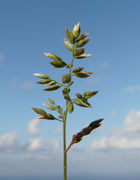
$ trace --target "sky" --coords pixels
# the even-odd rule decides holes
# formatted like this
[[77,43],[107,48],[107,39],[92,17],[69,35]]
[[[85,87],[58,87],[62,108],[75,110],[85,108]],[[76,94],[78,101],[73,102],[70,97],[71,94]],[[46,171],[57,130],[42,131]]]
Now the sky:
[[63,43],[66,27],[72,30],[75,24],[80,23],[82,33],[89,33],[88,37],[91,39],[85,47],[85,52],[93,55],[87,59],[75,60],[74,67],[84,67],[86,71],[94,72],[92,76],[86,79],[80,79],[73,76],[74,84],[72,85],[71,96],[75,97],[75,93],[82,93],[86,91],[100,90],[97,95],[89,100],[94,108],[82,108],[75,105],[73,113],[68,115],[67,124],[67,146],[71,142],[72,136],[88,125],[92,121],[100,118],[104,118],[102,126],[80,142],[72,147],[68,154],[68,174],[71,176],[86,175],[123,175],[125,174],[140,177],[140,105],[139,101],[140,93],[140,73],[139,69],[140,65],[140,25],[139,21],[140,17],[140,0],[91,0],[82,1],[78,0],[65,1],[63,0],[58,1],[50,0],[19,0],[0,0],[0,89],[0,177],[22,177],[26,176],[30,177],[35,176],[39,177],[43,176],[47,177],[52,176],[56,177],[63,175],[62,136],[62,124],[57,121],[48,121],[36,119],[37,115],[32,111],[32,107],[44,108],[49,113],[54,113],[43,107],[43,103],[49,103],[48,98],[50,97],[55,100],[56,104],[65,104],[60,89],[52,92],[43,92],[44,86],[36,84],[37,78],[33,76],[33,73],[44,73],[61,82],[62,76],[68,72],[66,68],[55,69],[49,64],[50,59],[43,54],[49,52],[60,56],[65,62],[70,63],[72,56]]

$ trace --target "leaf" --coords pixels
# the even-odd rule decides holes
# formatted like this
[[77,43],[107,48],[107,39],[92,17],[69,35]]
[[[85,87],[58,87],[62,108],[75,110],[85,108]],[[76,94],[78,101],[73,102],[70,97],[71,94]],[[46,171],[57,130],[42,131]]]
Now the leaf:
[[32,108],[36,113],[42,115],[46,115],[47,114],[44,110],[37,108]]
[[77,73],[74,73],[75,76],[81,78],[85,78],[89,77],[92,73],[93,72],[81,71]]
[[84,93],[84,98],[88,99],[89,98],[93,97],[94,96],[99,92],[97,91],[89,91]]
[[53,115],[49,114],[47,114],[46,118],[50,120],[52,120],[56,119]]
[[74,109],[73,103],[69,100],[68,103],[68,109],[69,113],[72,113]]
[[62,82],[65,83],[69,83],[71,80],[71,75],[69,74],[65,74],[62,78]]
[[44,74],[36,73],[33,74],[33,75],[40,78],[45,79],[50,79],[50,77]]
[[74,52],[74,56],[78,56],[84,53],[84,48],[80,48],[82,49],[75,49]]
[[55,120],[56,119],[53,115],[49,114],[45,114],[47,115],[42,116],[44,115],[38,117],[38,119],[42,119],[51,120]]
[[73,73],[77,73],[83,70],[85,68],[81,67],[79,67],[74,69],[73,68]]
[[77,98],[82,99],[83,98],[81,94],[80,93],[76,93]]
[[51,86],[43,90],[46,91],[51,91],[59,89],[61,86],[57,85],[53,85],[55,86]]
[[75,102],[73,102],[77,105],[83,107],[92,108],[92,107],[88,102],[81,100],[83,99],[79,99]]
[[80,29],[80,23],[78,22],[79,23],[75,25],[72,31],[73,35],[75,39],[79,36],[81,30]]
[[49,53],[44,53],[44,55],[45,55],[51,59],[52,59],[59,62],[63,62],[63,60],[59,57],[53,54]]
[[61,107],[58,111],[59,114],[60,112],[60,115],[63,111],[63,109]]
[[49,79],[47,79],[39,81],[36,83],[41,84],[47,84],[51,82],[53,80]]
[[51,110],[56,110],[56,108],[49,104],[43,104],[44,106]]
[[62,68],[66,66],[66,63],[64,62],[54,61],[49,63],[55,68]]
[[70,100],[70,96],[67,94],[63,94],[64,99],[69,100]]
[[68,84],[68,86],[70,86],[75,82],[72,81],[71,80]]
[[55,104],[54,100],[53,100],[50,98],[48,98],[50,103],[53,104]]
[[45,55],[49,57],[49,58],[54,60],[54,62],[49,63],[53,65],[53,67],[58,68],[65,67],[66,65],[66,63],[59,57],[53,54],[49,53],[44,53]]
[[46,117],[42,115],[38,117],[36,118],[38,119],[46,119]]
[[64,88],[62,91],[63,95],[66,100],[70,100],[70,99],[69,95],[70,89]]
[[69,94],[70,90],[71,89],[64,88],[62,91],[63,94]]
[[86,38],[88,34],[89,33],[84,33],[86,34],[82,34],[77,38],[76,42],[77,42]]
[[86,44],[87,44],[90,39],[89,38],[87,39],[83,39],[78,42],[77,41],[76,47],[82,47]]
[[59,115],[58,118],[63,119],[63,116],[61,115]]
[[91,56],[91,54],[81,54],[81,55],[74,57],[77,59],[81,59],[86,58]]
[[55,85],[57,82],[53,80],[49,82],[44,85],[50,86]]
[[71,51],[73,51],[74,48],[72,44],[70,43],[64,38],[64,43],[67,49]]
[[49,80],[44,80],[36,82],[39,84],[44,84],[50,86],[55,85],[57,82],[51,79],[47,79]]
[[72,43],[74,43],[74,37],[72,32],[67,28],[66,29],[66,33],[68,40]]

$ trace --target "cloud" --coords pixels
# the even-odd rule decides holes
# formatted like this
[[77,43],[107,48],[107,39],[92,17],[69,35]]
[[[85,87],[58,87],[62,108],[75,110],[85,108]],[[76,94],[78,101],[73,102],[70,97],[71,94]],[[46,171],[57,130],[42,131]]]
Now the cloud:
[[5,134],[1,136],[0,137],[0,151],[5,151],[9,152],[13,151],[14,146],[16,145],[18,137],[18,134],[15,132],[11,133]]
[[122,91],[120,92],[125,93],[133,93],[139,91],[140,91],[140,86],[130,86],[130,87],[122,89]]
[[29,89],[33,88],[33,83],[29,81],[23,81],[25,82],[21,83],[21,87],[26,88],[24,89]]
[[21,87],[25,89],[29,89],[33,88],[33,83],[29,81],[25,81],[20,83],[17,79],[18,78],[13,78],[10,83],[10,86],[14,87],[18,87],[16,86]]
[[40,121],[37,119],[30,121],[28,125],[28,133],[31,135],[38,135],[40,132]]
[[43,140],[40,138],[37,138],[30,140],[30,143],[28,147],[28,150],[32,151],[41,150],[43,147]]
[[132,109],[128,114],[126,118],[124,124],[125,122],[125,126],[124,130],[129,133],[138,132],[139,131],[140,133],[140,110],[136,111],[137,110]]
[[55,139],[56,140],[53,140],[49,143],[52,144],[54,149],[57,150],[59,150],[59,141]]
[[101,68],[99,69],[107,69],[109,66],[108,62],[105,61],[97,67]]
[[120,150],[135,150],[139,149],[140,151],[140,142],[139,144],[140,138],[140,110],[136,110],[132,109],[128,114],[125,119],[124,122],[124,127],[112,133],[110,136],[101,138],[100,140],[96,140],[92,143],[92,147],[90,147],[94,150],[109,150],[113,149]]
[[93,150],[109,150],[113,149],[124,150],[135,150],[139,149],[140,151],[140,145],[139,140],[140,142],[140,137],[131,138],[127,137],[117,137],[113,136],[111,137],[104,137],[98,141],[93,142],[92,147]]

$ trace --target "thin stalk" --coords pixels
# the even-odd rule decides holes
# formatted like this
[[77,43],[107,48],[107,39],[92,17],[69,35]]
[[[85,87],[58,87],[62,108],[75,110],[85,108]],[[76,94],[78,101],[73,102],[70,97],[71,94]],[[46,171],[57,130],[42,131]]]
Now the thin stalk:
[[[67,104],[67,100],[66,102],[66,108],[65,115],[63,121],[63,146],[64,160],[64,180],[67,180],[67,156],[66,141],[66,122],[68,110]],[[73,56],[71,64],[69,71],[70,76],[72,76],[72,69],[73,63],[75,58],[73,54]],[[69,89],[69,85],[65,88]]]
[[68,86],[65,86],[65,85],[58,82],[56,83],[66,88]]
[[67,158],[66,145],[66,121],[68,109],[66,109],[64,118],[63,123],[63,146],[64,160],[64,180],[67,180]]

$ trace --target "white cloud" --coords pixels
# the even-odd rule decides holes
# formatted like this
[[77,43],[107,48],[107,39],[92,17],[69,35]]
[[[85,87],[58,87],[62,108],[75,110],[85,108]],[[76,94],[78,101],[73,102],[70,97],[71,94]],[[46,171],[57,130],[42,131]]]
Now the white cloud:
[[26,88],[24,89],[29,89],[33,88],[33,83],[29,81],[23,81],[25,82],[21,83],[21,87]]
[[59,141],[55,139],[51,141],[51,145],[52,144],[54,149],[57,150],[59,150]]
[[12,151],[13,147],[14,147],[17,141],[18,137],[17,133],[13,132],[14,133],[3,134],[5,135],[0,136],[0,150],[8,151],[8,152]]
[[132,109],[128,114],[125,120],[125,131],[132,133],[135,132],[140,131],[140,110],[136,111],[137,110]]
[[130,86],[130,87],[122,89],[122,91],[120,92],[125,93],[133,93],[139,91],[140,91],[140,86]]
[[13,78],[10,83],[10,86],[15,87],[17,87],[15,86],[21,87],[25,89],[29,89],[33,88],[33,83],[29,81],[24,81],[20,83],[17,79],[18,78]]
[[130,111],[126,117],[124,121],[124,127],[120,129],[117,131],[113,132],[110,136],[101,138],[100,140],[95,140],[92,144],[92,149],[95,150],[109,150],[113,149],[126,150],[134,150],[139,149],[140,151],[140,134],[137,132],[140,132],[140,110],[137,110],[137,111],[133,109],[134,110],[130,110]]
[[38,135],[40,132],[40,121],[37,119],[30,121],[28,125],[28,133],[31,135]]
[[43,147],[43,140],[40,138],[37,138],[30,140],[30,143],[28,147],[28,150],[32,151],[41,150]]
[[103,63],[99,65],[99,68],[102,69],[106,69],[110,66],[109,65],[105,60]]
[[106,150],[117,149],[121,150],[140,149],[140,145],[139,140],[140,142],[140,137],[131,138],[127,137],[117,137],[114,136],[110,137],[104,137],[98,141],[94,141],[92,145],[92,149],[95,150]]

